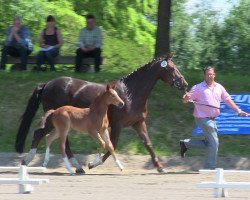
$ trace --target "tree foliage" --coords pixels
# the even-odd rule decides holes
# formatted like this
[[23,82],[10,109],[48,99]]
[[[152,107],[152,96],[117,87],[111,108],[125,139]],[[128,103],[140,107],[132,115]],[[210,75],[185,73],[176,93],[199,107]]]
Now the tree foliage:
[[[35,48],[34,55],[38,50],[38,38],[45,25],[45,19],[47,15],[51,14],[55,16],[58,27],[61,31],[65,42],[62,48],[61,54],[74,55],[76,47],[73,43],[77,42],[80,29],[85,26],[85,15],[91,13],[96,16],[97,24],[102,28],[104,37],[103,54],[106,59],[105,66],[107,70],[122,68],[124,71],[136,68],[147,61],[152,59],[154,55],[157,22],[158,0],[101,0],[32,0],[0,0],[0,47],[5,39],[5,32],[7,25],[12,23],[13,16],[18,15],[22,16],[24,24],[28,25],[31,30],[33,43],[35,44]],[[235,70],[245,72],[249,68],[250,42],[250,0],[239,0],[237,4],[233,7],[229,14],[223,17],[209,7],[210,1],[201,1],[192,14],[187,12],[186,5],[187,0],[182,0],[178,1],[172,1],[171,9],[170,32],[170,51],[175,53],[175,62],[185,69],[198,69],[207,65],[215,65],[219,70],[230,71]],[[168,33],[164,37],[168,38]]]

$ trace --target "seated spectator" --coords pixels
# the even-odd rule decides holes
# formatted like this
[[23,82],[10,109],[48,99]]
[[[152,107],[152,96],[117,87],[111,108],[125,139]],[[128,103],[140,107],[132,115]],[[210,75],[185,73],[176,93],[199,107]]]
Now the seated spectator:
[[95,26],[95,17],[92,15],[87,15],[86,20],[86,22],[87,26],[80,31],[79,45],[80,47],[76,52],[75,71],[79,73],[81,66],[82,62],[82,58],[90,57],[94,57],[95,61],[95,72],[100,72],[101,56],[102,37],[102,33],[100,28]]
[[37,59],[37,65],[36,70],[39,71],[41,70],[41,65],[45,63],[46,59],[50,67],[51,71],[56,71],[54,62],[55,56],[56,58],[59,54],[60,48],[62,46],[63,42],[61,34],[59,30],[55,25],[55,19],[53,16],[49,15],[47,18],[46,22],[47,22],[46,28],[43,30],[39,39],[39,43],[41,48],[38,54]]
[[27,26],[21,24],[21,18],[17,16],[15,16],[13,21],[13,25],[7,28],[7,32],[5,44],[2,50],[2,52],[0,70],[5,71],[6,69],[7,55],[10,55],[14,57],[20,57],[21,63],[21,70],[26,72],[27,68],[27,63],[28,55],[32,52],[33,48],[30,38],[30,34],[29,30]]

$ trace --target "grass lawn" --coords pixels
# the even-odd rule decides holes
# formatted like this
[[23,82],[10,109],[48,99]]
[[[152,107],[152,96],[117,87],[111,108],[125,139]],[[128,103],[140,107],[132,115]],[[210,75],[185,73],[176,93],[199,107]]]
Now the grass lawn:
[[[0,73],[0,152],[13,152],[15,140],[20,118],[26,106],[29,97],[38,83],[47,81],[60,76],[69,76],[95,82],[104,82],[120,78],[130,72],[119,72],[119,69],[110,71],[105,70],[98,74],[88,73],[90,74],[76,74],[72,72],[59,72],[53,73],[47,72],[39,73],[29,72],[25,73],[19,72],[14,72]],[[181,104],[181,98],[182,94],[176,89],[166,85],[163,82],[159,81],[151,93],[148,104],[149,108],[149,113],[147,121],[150,136],[155,150],[158,155],[179,155],[179,140],[190,137],[193,129],[194,123],[192,115],[192,104]],[[250,151],[250,136],[241,136],[227,135],[225,136],[220,136],[220,144],[219,155],[234,155],[247,156]],[[121,137],[118,144],[118,150],[120,153],[133,154],[148,154],[139,138],[131,128],[122,129]],[[217,78],[218,82],[225,86],[230,93],[249,93],[250,89],[249,76],[231,74],[230,75],[220,74]],[[98,146],[94,140],[87,135],[71,134],[70,139],[71,146],[74,153],[80,153],[84,154],[95,153]],[[201,81],[202,77],[201,73],[196,71],[187,71],[183,73],[190,86]],[[37,120],[42,116],[42,109],[40,108],[30,130],[26,144],[26,152],[30,148],[32,134],[37,125]],[[201,155],[205,152],[195,151],[190,151],[190,155]],[[58,149],[56,142],[53,146],[52,152],[57,153]],[[39,151],[44,153],[44,142],[41,142]]]

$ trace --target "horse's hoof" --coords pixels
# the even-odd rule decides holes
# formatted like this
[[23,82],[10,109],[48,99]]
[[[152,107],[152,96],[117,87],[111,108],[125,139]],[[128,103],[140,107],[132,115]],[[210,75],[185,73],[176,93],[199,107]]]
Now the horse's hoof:
[[27,166],[27,164],[25,160],[22,160],[21,165],[23,165]]
[[90,163],[88,163],[88,168],[91,169],[95,167]]
[[158,172],[163,174],[168,172],[167,171],[167,170],[163,168],[158,168],[157,170]]
[[81,167],[80,169],[76,169],[75,172],[76,174],[80,175],[81,174],[85,174],[85,172]]

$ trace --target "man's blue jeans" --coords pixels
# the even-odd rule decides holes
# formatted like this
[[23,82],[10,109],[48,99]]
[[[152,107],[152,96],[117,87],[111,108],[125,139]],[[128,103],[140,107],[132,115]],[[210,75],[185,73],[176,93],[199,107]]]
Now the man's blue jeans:
[[219,144],[218,135],[217,136],[218,131],[217,126],[214,120],[207,118],[195,118],[195,121],[198,127],[199,126],[202,130],[204,135],[204,139],[199,139],[201,140],[195,139],[185,139],[184,142],[186,146],[188,149],[195,148],[205,149],[206,151],[204,168],[209,169],[211,169],[216,168],[217,160],[217,156]]

